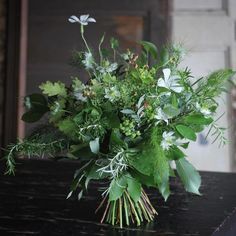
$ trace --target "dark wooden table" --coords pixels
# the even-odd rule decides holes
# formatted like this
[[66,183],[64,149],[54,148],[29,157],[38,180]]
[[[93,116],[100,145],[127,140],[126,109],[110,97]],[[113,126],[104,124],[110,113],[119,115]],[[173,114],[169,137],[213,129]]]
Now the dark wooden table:
[[100,200],[100,196],[99,189],[103,184],[92,183],[88,193],[81,201],[77,201],[76,197],[66,200],[67,195],[74,170],[78,168],[78,163],[59,162],[49,161],[34,161],[24,161],[18,168],[15,176],[4,176],[0,173],[0,236],[7,235],[78,235],[107,235],[111,236],[120,235],[124,236],[135,235],[139,236],[148,235],[196,235],[212,235],[216,236],[221,235],[236,235],[236,174],[227,173],[201,172],[203,184],[201,190],[203,196],[200,197],[185,193],[182,186],[178,180],[172,180],[171,185],[173,194],[169,198],[168,202],[164,202],[156,190],[148,190],[149,195],[154,205],[160,214],[153,223],[145,224],[140,227],[132,227],[121,229],[112,227],[106,224],[99,224],[101,214],[95,214],[94,211]]

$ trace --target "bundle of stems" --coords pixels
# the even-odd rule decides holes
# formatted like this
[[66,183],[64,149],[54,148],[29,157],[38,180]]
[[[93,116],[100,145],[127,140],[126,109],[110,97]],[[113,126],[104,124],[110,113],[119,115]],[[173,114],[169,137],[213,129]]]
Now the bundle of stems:
[[101,222],[101,223],[105,222],[109,223],[113,225],[119,224],[120,228],[123,228],[123,224],[129,226],[131,222],[132,223],[137,225],[138,226],[145,220],[149,222],[154,220],[155,215],[158,215],[157,211],[155,210],[150,201],[147,195],[143,189],[142,188],[141,195],[138,201],[136,202],[130,197],[129,193],[125,190],[121,197],[114,201],[109,201],[106,195],[104,198],[101,203],[98,207],[96,211],[96,212],[103,206],[105,206],[105,210],[102,217]]

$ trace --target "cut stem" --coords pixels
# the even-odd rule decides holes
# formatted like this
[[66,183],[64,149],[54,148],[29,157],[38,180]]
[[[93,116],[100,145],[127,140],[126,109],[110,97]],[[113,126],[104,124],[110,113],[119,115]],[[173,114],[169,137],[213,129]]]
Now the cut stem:
[[[157,213],[143,189],[142,189],[140,198],[138,201],[134,201],[130,195],[129,194],[127,190],[125,190],[122,196],[116,200],[114,201],[109,201],[107,196],[105,197],[104,198],[98,207],[96,211],[97,212],[102,206],[106,205],[104,213],[102,217],[101,223],[105,221],[113,225],[118,224],[120,228],[123,228],[124,224],[128,226],[130,225],[130,221],[138,226],[144,221],[146,220],[148,222],[152,221]],[[107,204],[105,204],[105,201],[107,201]]]

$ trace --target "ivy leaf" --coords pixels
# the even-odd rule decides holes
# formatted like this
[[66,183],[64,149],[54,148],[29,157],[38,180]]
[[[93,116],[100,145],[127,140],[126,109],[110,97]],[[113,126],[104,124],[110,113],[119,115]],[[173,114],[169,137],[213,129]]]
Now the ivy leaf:
[[176,128],[177,130],[183,137],[193,141],[196,141],[197,136],[196,135],[194,131],[190,128],[184,125],[177,125]]
[[61,96],[65,97],[67,94],[66,88],[64,83],[60,82],[56,82],[54,83],[50,81],[48,81],[46,82],[41,84],[39,87],[42,91],[42,93],[49,96],[49,97],[52,96]]
[[90,148],[92,153],[97,154],[99,153],[100,146],[99,145],[99,138],[96,138],[96,139],[89,142]]
[[176,165],[176,169],[179,176],[185,187],[186,191],[200,195],[199,188],[201,184],[201,178],[199,174],[195,168],[184,158],[180,159],[175,161]]
[[122,176],[116,179],[113,179],[110,184],[109,197],[109,201],[114,201],[120,198],[127,187],[127,178],[124,176]]
[[127,179],[127,183],[128,185],[127,190],[129,194],[134,201],[135,202],[136,202],[140,199],[141,193],[141,184],[135,179],[130,176],[128,176]]

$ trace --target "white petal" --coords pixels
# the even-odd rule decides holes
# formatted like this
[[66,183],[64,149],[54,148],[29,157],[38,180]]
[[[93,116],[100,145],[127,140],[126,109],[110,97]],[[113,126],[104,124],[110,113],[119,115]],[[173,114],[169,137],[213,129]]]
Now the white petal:
[[74,23],[79,23],[80,22],[79,18],[74,15],[70,16],[70,18],[68,20],[69,22]]
[[88,25],[88,22],[86,22],[80,21],[81,25]]
[[164,79],[167,80],[169,79],[171,72],[172,71],[168,68],[164,68],[166,69],[163,69]]
[[83,22],[87,21],[88,17],[89,19],[89,14],[85,14],[87,15],[81,15],[80,17],[80,21]]
[[161,87],[168,88],[167,84],[166,83],[163,78],[160,78],[157,83],[158,86]]
[[95,19],[90,17],[90,18],[87,19],[87,22],[96,22],[96,20]]
[[183,91],[183,87],[182,87],[179,85],[177,86],[170,87],[172,88],[170,89],[177,93],[181,93]]

